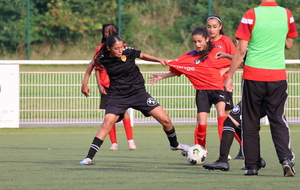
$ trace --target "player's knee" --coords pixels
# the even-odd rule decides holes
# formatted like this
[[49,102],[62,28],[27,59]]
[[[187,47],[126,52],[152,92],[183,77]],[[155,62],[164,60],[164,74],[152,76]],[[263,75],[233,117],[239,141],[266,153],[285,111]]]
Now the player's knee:
[[224,130],[223,128],[224,132],[226,130],[232,131],[235,131],[235,125],[229,117],[228,116],[224,122]]

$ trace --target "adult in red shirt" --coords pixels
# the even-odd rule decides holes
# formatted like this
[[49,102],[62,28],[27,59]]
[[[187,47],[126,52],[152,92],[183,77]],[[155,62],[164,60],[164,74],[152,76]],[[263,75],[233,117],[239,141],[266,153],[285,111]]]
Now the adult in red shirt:
[[[109,78],[106,71],[103,67],[95,66],[94,65],[94,61],[95,60],[91,61],[86,70],[86,72],[84,78],[82,82],[82,92],[85,96],[89,97],[89,88],[87,85],[90,75],[93,69],[95,69],[95,73],[97,81],[99,91],[101,95],[100,109],[105,109],[108,97],[107,93],[109,88],[110,82]],[[133,132],[131,124],[130,117],[128,111],[126,111],[124,115],[123,123],[128,143],[128,146],[130,150],[135,150],[136,148],[133,137]],[[113,24],[104,24],[102,30],[102,38],[101,43],[95,50],[95,55],[101,48],[106,41],[107,37],[111,34],[118,34],[118,27]],[[109,136],[112,144],[110,148],[110,150],[111,150],[115,151],[119,149],[119,146],[117,142],[116,131],[116,125],[114,124],[110,132],[109,131]]]
[[206,140],[207,120],[212,104],[216,105],[218,121],[218,127],[220,124],[223,128],[223,122],[220,118],[226,119],[225,104],[226,101],[224,88],[222,84],[223,83],[223,79],[220,73],[221,69],[230,65],[230,60],[225,58],[216,59],[216,54],[220,51],[210,42],[207,29],[203,27],[196,27],[192,33],[192,38],[196,49],[177,58],[168,63],[170,67],[170,72],[165,74],[154,74],[150,79],[151,84],[153,84],[159,80],[170,77],[184,75],[188,78],[196,90],[197,119],[197,126],[194,135],[194,143],[202,146],[206,149]]
[[245,160],[245,166],[247,169],[244,174],[247,175],[258,175],[258,171],[260,163],[260,141],[259,136],[260,124],[260,111],[264,103],[266,107],[266,111],[270,124],[271,133],[273,141],[279,161],[283,168],[284,176],[289,177],[295,175],[294,165],[292,162],[294,155],[290,147],[290,134],[288,125],[284,115],[285,109],[285,103],[287,99],[287,80],[285,65],[284,48],[289,49],[293,46],[293,38],[298,36],[294,19],[290,10],[278,6],[275,0],[261,0],[260,6],[249,10],[245,13],[237,30],[235,36],[240,39],[229,70],[227,78],[224,84],[225,88],[230,91],[233,87],[232,81],[234,73],[241,62],[247,51],[247,58],[245,62],[243,75],[242,112],[242,121],[243,149]]

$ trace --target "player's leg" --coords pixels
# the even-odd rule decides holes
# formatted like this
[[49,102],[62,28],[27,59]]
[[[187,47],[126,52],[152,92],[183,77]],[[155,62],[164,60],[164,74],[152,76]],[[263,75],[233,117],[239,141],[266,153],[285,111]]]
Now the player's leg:
[[112,128],[109,133],[110,140],[112,144],[110,148],[109,149],[109,150],[116,151],[119,149],[117,142],[116,131],[116,125],[115,123],[112,127]]
[[206,112],[199,112],[197,115],[197,122],[198,120],[197,126],[194,132],[194,144],[198,144],[206,148],[206,141],[207,125],[207,121],[208,113]]
[[224,127],[221,141],[220,146],[219,154],[219,158],[216,162],[209,164],[203,164],[203,167],[206,169],[212,170],[216,169],[224,171],[228,171],[229,170],[228,155],[229,157],[230,148],[232,144],[234,137],[235,125],[231,117],[227,117],[225,121],[224,122]]
[[161,106],[157,106],[149,112],[147,113],[152,116],[161,124],[162,124],[164,132],[165,132],[170,143],[170,146],[171,150],[184,150],[186,151],[189,146],[187,145],[182,144],[177,141],[177,136],[176,131],[169,117],[162,107]]
[[134,142],[133,135],[133,129],[131,125],[130,117],[128,111],[129,110],[127,110],[124,115],[124,119],[122,120],[124,127],[128,143],[129,149],[131,150],[135,150],[136,148],[136,146]]
[[220,142],[222,138],[223,126],[224,128],[224,122],[226,119],[227,118],[225,110],[225,102],[221,101],[216,104],[217,115],[218,127],[218,131]]
[[211,104],[212,106],[211,98],[213,91],[209,90],[197,90],[196,92],[196,96],[197,116],[197,126],[194,132],[194,143],[203,146],[205,149],[206,147],[206,139],[207,123],[207,119],[208,115],[210,112]]
[[100,148],[105,138],[111,129],[114,124],[115,124],[119,117],[118,115],[110,114],[106,114],[104,118],[104,120],[101,126],[93,140],[87,155],[85,159],[78,164],[83,165],[90,165],[92,164],[92,160],[93,158]]
[[266,110],[270,124],[270,126],[272,137],[275,147],[276,151],[279,161],[282,165],[284,170],[284,176],[288,177],[295,175],[294,165],[291,161],[294,159],[294,154],[291,150],[290,145],[291,140],[290,139],[290,130],[284,115],[286,99],[287,99],[287,82],[285,79],[284,81],[270,82],[267,83],[268,92],[270,92],[266,99]]
[[260,148],[260,139],[259,135],[260,127],[260,112],[263,101],[267,90],[266,87],[266,82],[255,81],[247,80],[243,80],[242,107],[242,131],[243,149],[245,160],[245,166],[247,169],[244,174],[247,175],[257,175],[259,167],[261,163]]

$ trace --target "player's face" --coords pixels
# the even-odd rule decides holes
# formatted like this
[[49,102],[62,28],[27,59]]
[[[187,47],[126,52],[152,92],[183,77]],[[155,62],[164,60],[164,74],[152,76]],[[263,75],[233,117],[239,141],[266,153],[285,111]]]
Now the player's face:
[[216,37],[220,36],[220,31],[222,28],[222,26],[217,19],[209,19],[207,22],[206,27],[209,33],[209,36],[212,38],[218,38]]
[[192,38],[193,42],[197,52],[202,51],[206,49],[208,40],[209,40],[208,38],[204,38],[202,35],[196,34],[197,35],[193,35]]
[[106,28],[105,26],[104,33],[104,37],[106,38],[110,35],[111,35],[113,30],[113,26],[107,26]]
[[116,41],[112,47],[107,47],[108,51],[110,51],[110,57],[116,57],[120,58],[122,55],[124,47],[123,46],[123,41]]

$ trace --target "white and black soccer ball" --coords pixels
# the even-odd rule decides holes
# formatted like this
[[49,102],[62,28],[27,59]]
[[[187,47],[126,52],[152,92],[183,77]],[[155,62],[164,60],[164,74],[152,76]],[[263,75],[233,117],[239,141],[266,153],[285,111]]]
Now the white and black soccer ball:
[[193,145],[189,147],[186,152],[186,158],[188,162],[189,163],[193,165],[197,164],[201,164],[204,163],[207,157],[207,151],[203,146],[199,145]]

